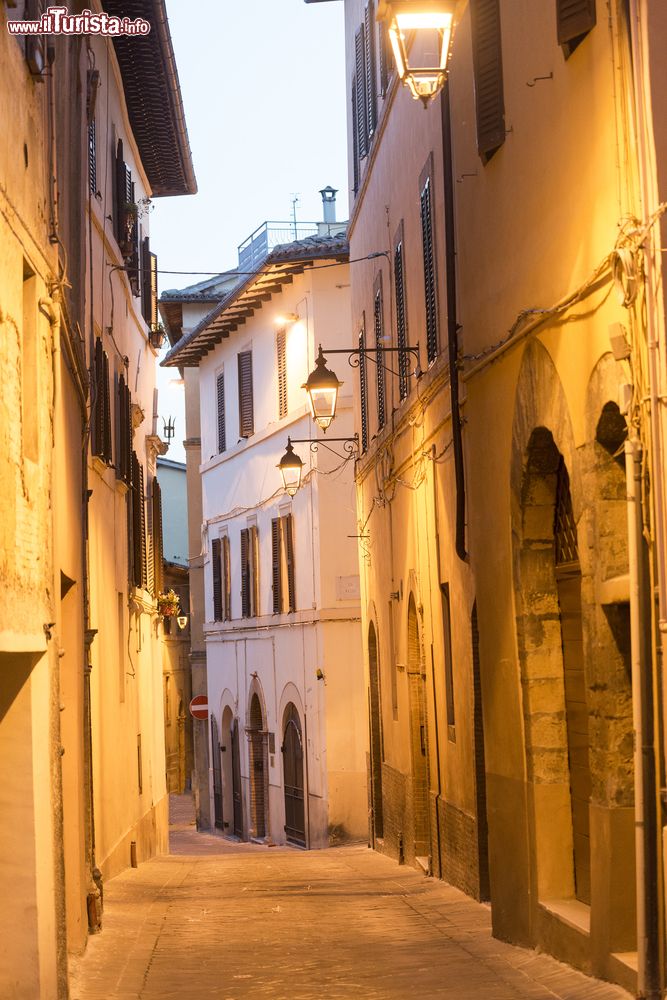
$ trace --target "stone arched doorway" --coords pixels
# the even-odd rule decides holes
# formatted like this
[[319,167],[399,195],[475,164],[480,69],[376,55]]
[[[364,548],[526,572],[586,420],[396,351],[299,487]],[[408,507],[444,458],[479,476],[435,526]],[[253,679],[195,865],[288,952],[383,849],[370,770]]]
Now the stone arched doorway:
[[548,428],[538,426],[529,437],[521,493],[521,522],[517,568],[518,635],[522,674],[527,765],[533,792],[538,888],[540,898],[575,898],[590,905],[590,812],[591,778],[589,744],[589,712],[585,671],[582,614],[582,580],[577,529],[567,466]]
[[383,755],[382,750],[381,706],[377,634],[373,622],[369,623],[368,642],[369,672],[369,714],[370,736],[370,781],[371,803],[371,832],[373,844],[384,835],[383,824],[382,759]]
[[223,830],[223,809],[222,786],[221,749],[218,726],[216,717],[212,713],[211,718],[211,755],[213,779],[214,826],[219,829]]
[[407,671],[409,691],[411,756],[411,790],[414,844],[414,857],[426,868],[431,851],[430,841],[429,798],[428,742],[425,695],[425,679],[417,613],[414,597],[411,593],[408,605],[407,637],[408,655]]
[[287,841],[301,846],[306,847],[305,816],[304,755],[304,749],[301,722],[295,705],[290,702],[286,708],[283,721],[283,740],[281,749],[283,757],[283,774],[285,809],[285,830]]
[[258,694],[255,692],[251,698],[248,729],[249,747],[250,781],[250,836],[260,839],[267,837],[268,773],[267,737],[262,707]]

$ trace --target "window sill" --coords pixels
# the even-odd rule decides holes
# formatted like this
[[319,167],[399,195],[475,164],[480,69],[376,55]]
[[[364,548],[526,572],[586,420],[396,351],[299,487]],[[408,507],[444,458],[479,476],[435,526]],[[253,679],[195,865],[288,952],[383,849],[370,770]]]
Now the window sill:
[[590,935],[590,906],[583,903],[573,898],[565,899],[552,899],[540,901],[539,906],[573,929]]

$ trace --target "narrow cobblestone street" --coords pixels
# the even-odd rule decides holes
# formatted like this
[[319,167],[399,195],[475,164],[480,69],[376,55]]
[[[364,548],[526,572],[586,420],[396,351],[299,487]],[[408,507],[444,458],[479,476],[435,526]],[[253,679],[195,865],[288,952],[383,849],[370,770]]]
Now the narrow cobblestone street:
[[71,1000],[197,1000],[201,998],[357,998],[450,997],[459,1000],[550,1000],[628,1000],[624,990],[585,977],[547,957],[494,940],[490,934],[490,911],[449,886],[385,859],[361,846],[310,852],[225,842],[217,836],[197,834],[189,818],[189,800],[172,798],[171,854],[128,870],[105,886],[104,931],[89,941],[86,953],[73,970]]

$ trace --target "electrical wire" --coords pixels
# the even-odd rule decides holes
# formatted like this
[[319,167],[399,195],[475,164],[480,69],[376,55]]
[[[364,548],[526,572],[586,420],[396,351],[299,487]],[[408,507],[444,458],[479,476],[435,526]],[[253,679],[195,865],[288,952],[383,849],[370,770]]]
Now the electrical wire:
[[[276,266],[271,274],[276,276],[276,272],[284,270],[288,273],[292,269],[302,263],[311,271],[336,267],[340,267],[359,262],[369,261],[381,256],[387,256],[387,251],[377,251],[362,257],[319,265],[315,265],[296,260],[291,262]],[[260,276],[263,272],[261,268],[250,271],[242,271],[235,268],[229,268],[222,270],[193,271],[189,270],[166,270],[158,268],[157,273],[174,275],[209,276],[213,277],[234,274],[240,276]]]

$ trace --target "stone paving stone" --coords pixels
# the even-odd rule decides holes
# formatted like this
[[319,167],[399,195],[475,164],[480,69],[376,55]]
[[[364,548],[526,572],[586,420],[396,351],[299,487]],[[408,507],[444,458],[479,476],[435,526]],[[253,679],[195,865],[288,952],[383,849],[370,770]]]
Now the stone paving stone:
[[72,963],[71,1000],[244,1000],[252,998],[400,1000],[411,997],[456,1000],[628,1000],[629,995],[617,987],[592,980],[545,956],[491,938],[489,906],[479,905],[451,887],[358,846],[310,852],[242,844],[195,831],[188,800],[173,797],[171,853],[124,872],[105,887],[104,931],[90,940],[84,957]]

